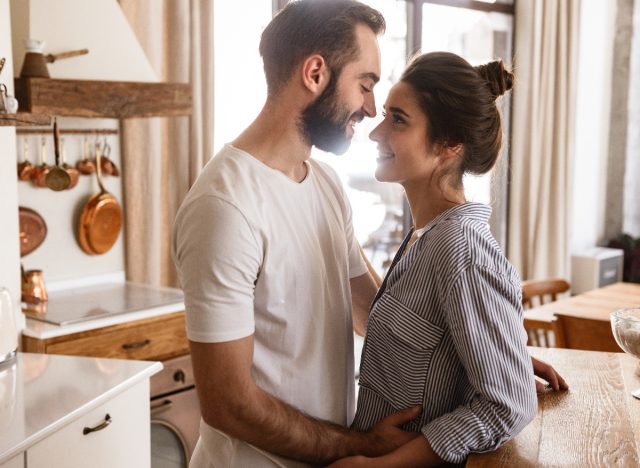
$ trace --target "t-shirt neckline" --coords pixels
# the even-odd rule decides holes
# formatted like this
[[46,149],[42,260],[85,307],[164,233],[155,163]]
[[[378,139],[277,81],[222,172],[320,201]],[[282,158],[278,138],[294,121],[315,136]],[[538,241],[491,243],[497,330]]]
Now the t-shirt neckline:
[[271,167],[260,160],[248,152],[234,146],[230,142],[225,145],[232,151],[245,156],[253,162],[256,166],[260,167],[263,171],[276,174],[276,176],[281,178],[293,186],[297,187],[301,187],[306,185],[311,177],[312,167],[308,160],[302,161],[306,168],[306,175],[302,180],[298,182],[292,179],[279,170]]

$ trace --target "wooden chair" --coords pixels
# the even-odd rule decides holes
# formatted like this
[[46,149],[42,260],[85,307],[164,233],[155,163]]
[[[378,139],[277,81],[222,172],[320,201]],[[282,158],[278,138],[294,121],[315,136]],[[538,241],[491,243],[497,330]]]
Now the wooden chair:
[[[570,289],[570,284],[564,279],[557,278],[557,279],[530,280],[522,282],[522,291],[523,295],[522,300],[524,309],[529,309],[535,306],[540,306],[546,303],[556,301],[557,295],[566,292]],[[524,322],[524,326],[528,336],[528,345],[532,346],[547,347],[562,347],[561,339],[555,332],[557,326],[555,322],[550,322],[530,319],[525,317]]]
[[566,348],[593,351],[616,352],[623,352],[616,342],[609,321],[598,320],[561,314],[555,314],[556,319],[554,320],[556,336],[562,347]]
[[[552,302],[557,300],[557,295],[566,292],[570,289],[570,284],[563,279],[558,278],[555,279],[529,280],[522,282],[523,304],[524,308],[529,308],[542,305],[548,302]],[[550,301],[547,300],[549,297]]]

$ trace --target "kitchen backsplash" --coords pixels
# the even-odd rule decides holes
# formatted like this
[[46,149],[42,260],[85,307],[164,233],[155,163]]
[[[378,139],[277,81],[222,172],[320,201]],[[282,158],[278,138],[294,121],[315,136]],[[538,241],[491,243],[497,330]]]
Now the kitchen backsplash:
[[[81,213],[88,199],[100,191],[95,174],[80,176],[77,185],[70,189],[56,192],[47,188],[38,187],[27,181],[19,181],[18,186],[18,205],[33,209],[43,217],[47,225],[47,238],[36,250],[22,258],[24,269],[41,269],[46,282],[57,281],[89,275],[96,275],[120,271],[124,270],[123,228],[114,246],[107,252],[101,255],[88,255],[81,248],[78,242],[78,224]],[[116,197],[121,206],[123,205],[122,186],[122,170],[119,147],[119,135],[62,134],[60,139],[64,141],[66,161],[71,167],[84,157],[88,145],[92,158],[94,145],[108,143],[111,149],[109,157],[120,171],[120,177],[104,176],[103,181],[106,189]],[[41,137],[45,137],[46,160],[48,164],[54,164],[53,133],[44,135],[26,134],[16,135],[17,157],[18,161],[24,161],[24,144],[28,141],[29,159],[32,164],[41,164]],[[111,129],[118,132],[118,121],[109,119],[58,118],[59,130],[72,129]]]

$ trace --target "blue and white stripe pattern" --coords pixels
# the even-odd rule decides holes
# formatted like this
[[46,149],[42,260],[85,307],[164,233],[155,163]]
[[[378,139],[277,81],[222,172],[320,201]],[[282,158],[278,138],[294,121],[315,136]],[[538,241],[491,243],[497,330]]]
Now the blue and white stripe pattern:
[[463,463],[469,453],[494,450],[521,431],[535,417],[537,401],[531,360],[526,347],[526,334],[523,327],[520,282],[517,272],[504,256],[488,228],[491,207],[475,203],[466,203],[446,211],[430,222],[414,245],[403,255],[409,233],[372,306],[361,360],[358,405],[353,427],[365,431],[392,412],[419,404],[424,408],[421,417],[405,425],[406,430],[423,433],[438,456],[451,463]]

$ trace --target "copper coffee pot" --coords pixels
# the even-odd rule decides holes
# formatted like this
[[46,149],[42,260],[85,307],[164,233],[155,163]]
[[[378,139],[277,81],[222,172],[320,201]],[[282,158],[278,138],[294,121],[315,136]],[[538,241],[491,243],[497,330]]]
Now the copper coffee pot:
[[21,265],[22,277],[22,285],[21,289],[22,295],[22,301],[31,304],[39,304],[47,301],[48,297],[43,278],[42,270],[30,270],[25,272],[24,268]]

